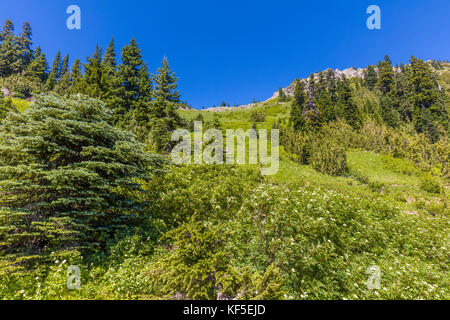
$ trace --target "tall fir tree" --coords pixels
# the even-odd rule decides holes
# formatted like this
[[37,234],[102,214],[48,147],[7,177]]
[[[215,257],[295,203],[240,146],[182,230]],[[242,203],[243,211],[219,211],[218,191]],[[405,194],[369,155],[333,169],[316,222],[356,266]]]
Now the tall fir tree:
[[344,76],[341,77],[343,78],[338,81],[338,115],[342,118],[346,120],[352,127],[357,128],[360,123],[361,116],[357,107],[353,101],[353,92],[350,85],[349,80]]
[[43,83],[46,79],[47,78],[47,74],[48,64],[45,55],[42,51],[40,47],[38,46],[34,51],[32,61],[27,67],[24,72],[24,76],[29,79],[34,80],[38,80]]
[[305,91],[305,85],[303,81],[297,79],[295,82],[294,97],[293,101],[291,105],[290,118],[290,122],[295,130],[299,130],[301,131],[305,129],[305,119],[303,114],[306,106],[307,97]]
[[378,81],[378,76],[374,66],[373,65],[369,65],[365,72],[364,81],[367,87],[371,90],[373,90],[375,87]]
[[171,69],[167,57],[163,57],[162,66],[158,69],[156,74],[152,75],[153,82],[155,86],[154,94],[155,100],[159,99],[176,103],[180,101],[179,91],[176,91],[178,78],[176,77],[174,72]]
[[58,51],[54,59],[50,72],[46,81],[46,87],[49,91],[53,90],[60,76],[61,66],[61,53],[62,52]]
[[78,59],[76,59],[73,64],[72,67],[70,75],[70,92],[73,93],[78,93],[81,91],[80,86],[82,82],[83,78],[83,76],[81,68],[81,61]]
[[88,57],[87,64],[84,64],[85,71],[84,76],[80,84],[79,88],[80,92],[95,98],[102,99],[106,98],[108,93],[108,85],[106,77],[104,68],[102,66],[102,49],[97,45],[94,53],[92,57]]
[[132,38],[129,44],[125,45],[121,53],[121,58],[122,64],[119,65],[117,75],[119,85],[112,95],[109,104],[114,107],[115,122],[120,125],[124,125],[132,118],[146,117],[149,112],[152,90],[152,86],[147,67],[144,62],[142,55],[135,38]]
[[283,102],[287,100],[286,94],[285,94],[284,90],[280,87],[278,91],[278,100],[279,102]]
[[64,94],[69,93],[70,85],[70,81],[69,60],[69,54],[65,55],[63,59],[61,68],[60,77],[54,89],[58,94]]
[[18,39],[18,44],[21,51],[21,71],[26,69],[27,67],[31,62],[33,58],[32,41],[32,30],[31,26],[29,22],[25,22],[23,26],[23,30],[19,38]]
[[6,20],[5,24],[2,31],[0,35],[1,42],[0,49],[0,77],[8,77],[13,74],[17,73],[21,71],[22,63],[22,53],[16,37],[14,35],[14,25],[10,20]]
[[105,54],[103,58],[102,65],[105,70],[105,73],[108,78],[111,79],[115,76],[116,70],[117,68],[116,55],[114,43],[114,39],[112,38],[105,52]]
[[420,59],[411,56],[410,67],[408,74],[408,99],[413,107],[413,115],[412,115],[414,126],[418,132],[428,132],[434,136],[435,134],[431,132],[428,129],[436,127],[436,122],[447,128],[448,122],[448,109],[442,99],[442,95],[440,94],[439,87],[433,75],[431,67]]
[[389,92],[393,89],[394,81],[394,71],[392,65],[388,56],[386,56],[384,60],[380,62],[379,62],[378,66],[379,72],[378,76],[377,87],[381,92],[383,94],[385,94]]

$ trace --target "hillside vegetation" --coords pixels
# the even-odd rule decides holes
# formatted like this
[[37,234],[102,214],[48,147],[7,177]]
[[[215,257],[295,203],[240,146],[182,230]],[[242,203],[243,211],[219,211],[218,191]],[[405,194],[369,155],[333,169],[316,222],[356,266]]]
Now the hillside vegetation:
[[[78,59],[69,71],[69,60],[58,55],[49,71],[43,51],[31,47],[31,28],[27,23],[21,35],[13,35],[12,21],[7,22],[0,38],[0,84],[10,93],[0,98],[0,299],[450,299],[449,196],[449,109],[450,65],[442,61],[425,62],[412,56],[409,64],[394,68],[387,56],[375,66],[364,69],[365,76],[348,79],[326,71],[293,82],[293,95],[280,90],[277,97],[251,107],[220,112],[189,109],[177,90],[177,79],[166,58],[154,74],[149,73],[135,38],[124,47],[118,65],[113,40],[105,53],[98,47],[82,68]],[[194,121],[202,121],[205,129],[278,129],[280,134],[280,164],[278,172],[271,176],[261,175],[259,165],[174,165],[168,155],[174,145],[170,135],[176,128],[193,129]],[[80,281],[76,288],[68,286],[74,265],[80,270]],[[381,272],[379,286],[370,286],[374,268]]]

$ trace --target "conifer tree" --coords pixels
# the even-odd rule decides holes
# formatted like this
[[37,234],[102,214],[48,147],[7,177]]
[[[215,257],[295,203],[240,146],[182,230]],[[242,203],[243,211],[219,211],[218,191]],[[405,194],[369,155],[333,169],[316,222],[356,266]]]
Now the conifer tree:
[[42,49],[38,46],[35,50],[33,54],[33,58],[31,62],[27,67],[24,72],[25,77],[33,80],[36,79],[42,82],[42,83],[46,80],[47,76],[47,70],[48,66],[45,55],[41,50]]
[[365,76],[364,81],[365,79],[365,83],[370,90],[373,90],[377,84],[378,78],[377,74],[373,65],[369,65],[366,71],[365,72]]
[[347,121],[352,127],[356,128],[359,124],[361,119],[360,118],[359,110],[353,101],[353,93],[348,79],[344,75],[338,82],[338,115]]
[[71,93],[76,93],[80,92],[80,85],[83,79],[83,75],[81,69],[81,61],[78,59],[76,59],[73,64],[72,69],[70,75],[70,79]]
[[122,49],[121,56],[122,63],[118,68],[117,77],[119,84],[108,103],[112,106],[114,106],[115,122],[123,126],[130,118],[135,117],[139,118],[149,113],[149,103],[151,100],[152,86],[147,67],[143,60],[140,48],[133,37],[130,42]]
[[146,218],[144,214],[145,203],[136,198],[136,194],[145,192],[137,181],[147,181],[154,169],[158,169],[162,163],[159,157],[143,152],[143,147],[128,133],[110,125],[109,111],[102,106],[102,102],[84,96],[67,100],[54,95],[37,97],[25,114],[10,114],[0,126],[0,139],[4,141],[0,150],[0,175],[2,179],[0,194],[9,195],[0,199],[0,251],[6,254],[11,267],[33,267],[36,262],[43,262],[63,256],[74,250],[103,249],[107,240],[113,238],[117,232],[136,226]]
[[88,63],[84,65],[85,70],[83,79],[81,81],[79,88],[81,92],[92,97],[100,99],[104,99],[107,95],[108,91],[108,85],[105,73],[105,71],[102,66],[102,50],[97,44],[96,49],[92,57],[87,58]]
[[383,120],[386,125],[393,127],[398,127],[399,123],[399,120],[397,114],[398,114],[395,107],[395,98],[393,93],[388,93],[386,94],[381,96],[380,99],[380,103],[381,115]]
[[377,88],[381,91],[382,94],[385,94],[393,89],[394,81],[394,71],[392,65],[388,56],[386,56],[384,60],[380,62],[378,66],[379,72],[377,84]]
[[283,102],[286,101],[286,97],[287,98],[285,93],[283,89],[280,87],[278,91],[278,100],[279,102]]
[[3,30],[0,35],[1,42],[0,49],[0,77],[8,77],[13,74],[20,72],[22,64],[22,59],[21,50],[13,33],[14,29],[14,25],[10,20],[6,20]]
[[292,125],[295,130],[305,130],[305,121],[303,113],[306,105],[307,98],[305,92],[305,85],[303,81],[297,79],[295,84],[294,97],[291,107],[290,117],[290,121]]
[[103,58],[102,65],[105,70],[105,73],[109,80],[115,76],[117,66],[116,61],[116,54],[114,44],[114,39],[112,38],[105,52],[105,54]]
[[63,59],[62,62],[60,75],[61,77],[68,73],[69,69],[69,56],[70,55],[66,54]]
[[[440,122],[445,128],[448,124],[448,110],[442,100],[437,83],[433,78],[433,74],[430,66],[421,60],[414,57],[412,57],[410,61],[410,68],[408,74],[408,99],[414,109],[412,118],[415,127],[418,132],[427,132],[429,129],[437,126],[432,122]],[[433,128],[433,133],[429,132],[430,134],[435,135]]]
[[69,55],[66,55],[63,59],[62,63],[60,79],[58,81],[54,89],[58,94],[62,94],[69,93],[70,83],[69,61]]
[[168,60],[165,56],[162,62],[162,66],[158,69],[156,74],[152,75],[153,82],[155,86],[154,95],[155,99],[161,99],[167,101],[178,103],[180,98],[178,90],[176,92],[178,78],[176,78],[175,73],[171,70],[169,66]]
[[18,39],[18,44],[21,51],[21,70],[25,70],[32,60],[33,59],[32,42],[31,35],[32,37],[32,30],[30,25],[29,22],[25,22],[23,26],[23,31]]
[[60,76],[61,66],[61,53],[62,52],[58,51],[52,64],[52,67],[46,81],[46,86],[49,91],[53,90]]

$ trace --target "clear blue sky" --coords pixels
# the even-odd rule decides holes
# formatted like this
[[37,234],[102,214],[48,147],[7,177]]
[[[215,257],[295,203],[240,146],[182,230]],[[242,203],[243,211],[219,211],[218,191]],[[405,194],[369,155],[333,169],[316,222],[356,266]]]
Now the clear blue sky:
[[[281,86],[286,86],[296,78],[307,77],[310,73],[329,68],[363,67],[375,63],[388,53],[394,63],[406,63],[412,55],[425,59],[450,59],[450,0],[405,0],[371,1],[359,0],[323,1],[317,0],[267,1],[261,0],[191,1],[166,0],[162,1],[76,0],[22,0],[12,1],[0,0],[0,20],[11,19],[19,32],[23,22],[28,21],[32,24],[34,43],[40,45],[51,61],[59,48],[64,53],[69,53],[72,63],[75,57],[84,59],[93,53],[96,43],[105,48],[114,35],[118,52],[134,35],[142,49],[144,57],[152,73],[158,67],[163,56],[167,55],[172,66],[180,78],[179,82],[182,98],[196,107],[220,104],[223,99],[232,104],[243,104],[251,102],[255,98],[263,101]],[[82,14],[82,30],[69,31],[66,27],[66,8],[72,4],[80,6]],[[366,26],[366,9],[371,3],[381,7],[382,30],[368,30]]]

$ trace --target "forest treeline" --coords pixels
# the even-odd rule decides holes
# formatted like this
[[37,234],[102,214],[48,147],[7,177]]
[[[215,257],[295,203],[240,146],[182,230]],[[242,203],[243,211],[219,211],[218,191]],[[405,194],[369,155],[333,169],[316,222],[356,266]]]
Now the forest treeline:
[[101,100],[112,112],[112,124],[125,128],[135,133],[140,141],[151,138],[158,151],[170,150],[170,141],[168,134],[182,123],[175,111],[179,105],[187,106],[186,102],[182,102],[177,87],[177,77],[171,69],[167,57],[163,58],[161,66],[154,74],[150,73],[137,43],[134,38],[121,49],[119,64],[113,38],[104,52],[101,47],[97,46],[92,56],[88,57],[86,63],[76,58],[70,67],[69,55],[63,55],[58,51],[52,63],[48,63],[45,53],[39,45],[33,49],[32,34],[32,29],[29,23],[24,23],[22,32],[17,37],[14,33],[14,25],[11,21],[7,20],[0,35],[0,72],[1,84],[13,93],[14,97],[26,99],[40,93],[54,93],[64,96],[82,94]]

